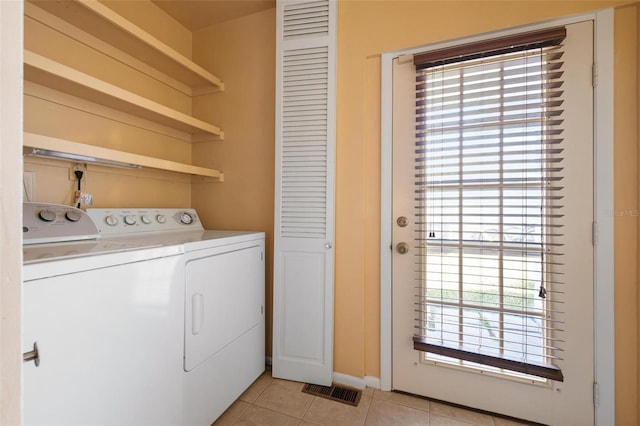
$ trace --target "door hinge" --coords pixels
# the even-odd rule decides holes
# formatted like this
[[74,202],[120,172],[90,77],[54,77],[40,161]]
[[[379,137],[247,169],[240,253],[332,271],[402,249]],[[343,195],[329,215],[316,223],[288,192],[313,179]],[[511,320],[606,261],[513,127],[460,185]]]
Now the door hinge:
[[597,87],[598,83],[598,64],[594,62],[592,65],[592,87]]
[[598,223],[596,222],[592,222],[592,245],[595,246],[598,244],[598,236],[599,238],[598,231]]
[[599,405],[599,386],[597,382],[594,382],[593,385],[593,401],[594,407],[598,407]]

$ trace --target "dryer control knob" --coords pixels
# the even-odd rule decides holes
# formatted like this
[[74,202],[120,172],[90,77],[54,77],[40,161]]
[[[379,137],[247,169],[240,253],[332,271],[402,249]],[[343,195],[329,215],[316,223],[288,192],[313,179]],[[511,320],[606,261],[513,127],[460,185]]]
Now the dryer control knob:
[[81,218],[82,217],[80,213],[74,210],[69,210],[71,211],[67,211],[65,214],[66,219],[72,222],[78,222]]
[[161,214],[158,214],[156,217],[157,222],[161,224],[167,223],[166,222],[166,216]]
[[186,225],[190,225],[194,222],[194,218],[191,214],[187,212],[183,212],[180,216],[180,221],[181,223]]
[[125,215],[127,216],[124,216],[124,220],[125,224],[129,225],[133,225],[136,224],[136,220],[135,217],[129,215]]
[[145,224],[151,224],[152,221],[151,220],[147,215],[142,215],[141,217],[141,221]]
[[46,222],[53,222],[56,218],[56,214],[54,211],[48,210],[41,210],[38,215],[40,219]]
[[107,215],[104,220],[107,225],[111,226],[115,226],[118,224],[118,220],[116,216],[111,215]]

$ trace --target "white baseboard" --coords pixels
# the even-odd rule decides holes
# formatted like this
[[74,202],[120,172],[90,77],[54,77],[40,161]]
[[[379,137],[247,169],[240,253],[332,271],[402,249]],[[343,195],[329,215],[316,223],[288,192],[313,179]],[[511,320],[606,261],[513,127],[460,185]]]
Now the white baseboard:
[[[380,378],[372,376],[366,376],[362,378],[357,377],[341,373],[335,372],[333,374],[333,383],[344,385],[352,388],[359,389],[363,389],[367,387],[376,389],[380,389],[381,383]],[[272,363],[272,356],[265,356],[265,364],[271,367]]]
[[357,389],[363,389],[367,387],[378,389],[380,388],[380,379],[376,377],[368,376],[361,378],[341,373],[335,372],[333,374],[333,382],[337,384],[341,384],[347,386]]
[[333,381],[334,383],[343,385],[357,389],[363,389],[367,386],[364,379],[341,373],[335,372],[333,374]]
[[367,387],[375,389],[381,389],[381,381],[379,377],[369,376],[365,376],[364,380],[366,384]]

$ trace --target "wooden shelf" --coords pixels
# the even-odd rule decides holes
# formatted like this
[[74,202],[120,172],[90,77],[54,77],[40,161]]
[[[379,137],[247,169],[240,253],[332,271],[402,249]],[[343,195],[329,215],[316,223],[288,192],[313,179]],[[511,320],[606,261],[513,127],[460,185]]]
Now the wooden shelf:
[[[93,162],[100,164],[101,160],[157,169],[187,174],[209,178],[213,178],[218,181],[222,182],[224,177],[220,171],[146,156],[115,150],[79,143],[32,133],[24,132],[23,147],[38,148],[59,153],[70,154],[87,157],[96,160],[87,162]],[[84,160],[76,160],[80,163]]]
[[224,90],[224,83],[217,77],[114,11],[96,0],[72,0],[62,1],[40,0],[31,0],[32,3],[54,15],[87,32],[103,40],[108,40],[110,44],[194,89],[194,94],[210,93],[215,91]]
[[24,75],[25,79],[80,98],[173,128],[191,134],[193,141],[201,141],[209,139],[224,139],[224,133],[220,128],[180,112],[108,83],[35,53],[24,50]]
[[[29,0],[25,12],[27,16],[82,43],[93,46],[99,51],[117,61],[130,61],[142,72],[190,96],[224,90],[224,85],[220,79],[194,62],[102,3],[95,0]],[[142,119],[158,124],[157,128],[181,139],[193,142],[224,139],[224,133],[219,127],[178,111],[29,50],[24,50],[24,78],[52,94],[83,104],[87,108],[101,109],[105,113],[116,113],[129,120]],[[128,166],[150,168],[186,174],[198,177],[198,181],[223,181],[223,174],[217,170],[111,149],[25,132],[24,137],[25,154],[64,158],[70,161],[94,163],[119,167]],[[157,126],[147,122],[146,126]]]

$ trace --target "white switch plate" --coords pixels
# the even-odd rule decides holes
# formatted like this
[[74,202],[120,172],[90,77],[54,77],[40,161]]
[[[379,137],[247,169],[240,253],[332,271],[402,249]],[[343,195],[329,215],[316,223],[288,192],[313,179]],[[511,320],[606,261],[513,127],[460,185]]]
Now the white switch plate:
[[36,174],[35,172],[23,172],[23,201],[27,202],[34,201],[36,196],[35,192]]

